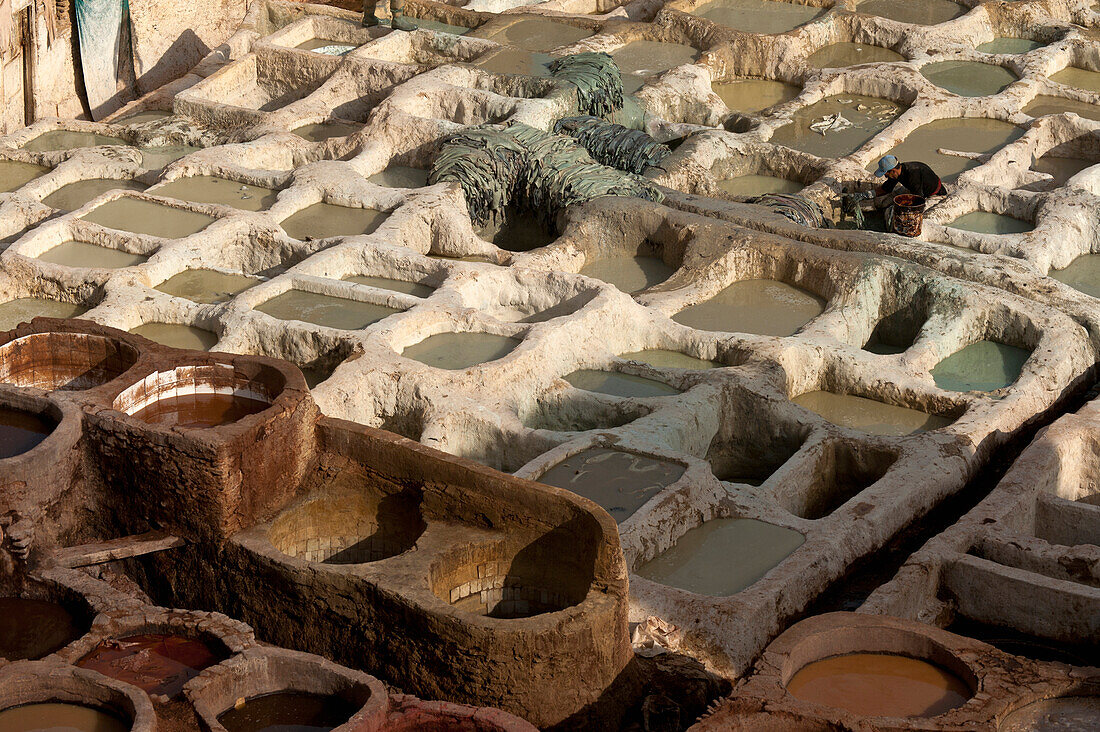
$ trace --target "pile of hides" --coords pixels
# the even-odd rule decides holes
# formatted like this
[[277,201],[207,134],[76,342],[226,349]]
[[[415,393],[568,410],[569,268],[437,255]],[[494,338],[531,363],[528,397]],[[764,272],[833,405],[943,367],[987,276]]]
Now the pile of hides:
[[636,174],[641,174],[649,167],[658,165],[672,152],[668,146],[657,142],[643,131],[630,129],[592,116],[577,116],[558,120],[554,127],[554,132],[568,135],[582,145],[594,159],[600,163]]
[[821,228],[827,224],[823,211],[817,203],[798,195],[772,193],[749,199],[748,203],[761,205],[771,208],[795,223],[806,227]]
[[608,53],[592,52],[572,55],[556,59],[550,65],[550,70],[553,77],[570,83],[577,88],[578,108],[583,113],[603,117],[613,113],[622,108],[624,95],[620,71]]

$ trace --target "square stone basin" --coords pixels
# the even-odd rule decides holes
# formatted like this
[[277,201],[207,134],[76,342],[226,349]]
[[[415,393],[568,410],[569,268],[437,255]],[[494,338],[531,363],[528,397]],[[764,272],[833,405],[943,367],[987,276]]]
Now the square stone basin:
[[254,309],[281,320],[296,320],[342,330],[359,330],[402,310],[365,302],[295,289],[291,289],[259,305]]
[[591,448],[567,458],[546,471],[537,480],[544,484],[566,489],[592,500],[604,508],[619,523],[628,518],[658,493],[681,478],[687,468],[677,463],[607,448]]
[[81,218],[108,228],[170,239],[182,238],[197,233],[217,219],[208,215],[134,197],[124,196],[107,202],[97,207]]

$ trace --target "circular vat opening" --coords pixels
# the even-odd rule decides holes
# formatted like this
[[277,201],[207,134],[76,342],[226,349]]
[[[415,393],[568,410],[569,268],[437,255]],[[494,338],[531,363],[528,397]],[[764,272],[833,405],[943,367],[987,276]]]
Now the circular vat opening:
[[458,370],[500,359],[513,351],[520,343],[518,339],[488,333],[466,332],[452,332],[433,335],[404,349],[401,354],[406,358],[419,361],[433,367],[450,370]]
[[978,210],[961,215],[946,225],[950,228],[977,233],[996,235],[1025,233],[1034,229],[1034,223],[1010,215],[986,211]]
[[790,336],[825,311],[826,300],[811,292],[779,280],[769,279],[751,279],[734,282],[707,300],[688,307],[672,316],[674,321],[695,329],[716,332],[733,332],[777,336]]
[[1095,729],[1100,719],[1100,696],[1064,696],[1032,702],[1008,715],[998,728],[999,732],[1033,732],[1047,730],[1054,732],[1058,730],[1080,730]]
[[229,657],[231,653],[222,641],[212,634],[199,632],[193,629],[173,628],[150,628],[143,632],[103,640],[77,662],[78,666],[135,686],[150,694],[176,697],[182,690],[184,685],[203,670]]
[[487,545],[466,545],[435,563],[430,572],[430,584],[435,595],[459,611],[500,619],[518,619],[559,611],[577,605],[585,599],[593,581],[595,554],[599,536],[598,525],[590,518],[582,517],[553,529],[533,540],[519,546],[513,541]]
[[299,502],[284,510],[273,522],[268,531],[268,538],[274,547],[284,554],[311,562],[330,564],[358,564],[376,561],[401,554],[412,548],[426,527],[421,511],[422,494],[411,489],[391,494],[382,493],[363,476],[342,476],[312,492]]
[[36,411],[0,404],[0,460],[21,455],[35,448],[47,438],[56,428],[60,419],[59,410],[51,406],[46,406]]
[[229,732],[261,732],[273,730],[299,730],[311,732],[325,730],[331,730],[344,724],[360,709],[354,702],[340,696],[290,690],[269,693],[250,698],[219,715],[218,722]]
[[84,390],[105,384],[120,376],[137,361],[138,349],[114,338],[87,334],[50,332],[32,334],[18,338],[0,346],[0,381],[22,387],[33,387],[48,390]]
[[942,61],[928,64],[921,69],[921,74],[937,86],[960,96],[975,97],[997,94],[1019,79],[1014,72],[1002,66],[980,62],[960,61]]
[[797,97],[803,89],[799,86],[776,80],[748,78],[712,83],[712,89],[722,100],[731,111],[743,115],[756,114]]
[[786,690],[793,696],[804,701],[847,710],[863,716],[900,717],[934,717],[965,704],[973,695],[977,685],[977,678],[964,662],[927,636],[912,631],[878,628],[872,633],[866,628],[853,627],[836,630],[825,636],[815,636],[798,645],[788,657],[784,674]]
[[0,709],[0,728],[6,732],[40,732],[44,730],[63,730],[67,732],[127,732],[132,729],[154,729],[155,717],[149,697],[131,686],[106,686],[98,675],[70,666],[51,665],[42,669],[27,667],[5,678],[3,684],[4,709]]
[[129,732],[133,725],[132,720],[113,709],[105,709],[90,705],[58,701],[47,701],[20,705],[0,711],[0,728],[8,732],[40,732],[44,730],[65,730],[65,732]]
[[114,400],[113,408],[144,422],[161,426],[198,429],[222,426],[268,409],[285,385],[285,379],[278,370],[267,367],[253,368],[250,373],[236,366],[221,364],[199,364],[153,373],[124,391]]
[[32,586],[23,597],[0,597],[0,657],[11,661],[40,659],[59,650],[86,633],[91,625],[92,612],[85,600],[75,593],[38,586]]
[[807,392],[791,398],[792,402],[815,413],[834,424],[872,434],[891,436],[901,436],[939,429],[952,423],[960,415],[946,416],[926,413],[917,409],[891,404],[860,396],[819,390]]
[[1033,350],[985,339],[969,344],[939,361],[931,371],[935,384],[941,389],[958,392],[975,391],[989,392],[1008,387],[1016,381]]

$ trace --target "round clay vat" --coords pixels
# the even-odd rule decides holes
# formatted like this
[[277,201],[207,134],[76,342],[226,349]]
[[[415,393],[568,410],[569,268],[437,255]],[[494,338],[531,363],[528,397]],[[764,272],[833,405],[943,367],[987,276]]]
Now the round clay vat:
[[[90,671],[48,662],[17,662],[0,669],[0,715],[16,708],[31,705],[73,705],[97,711],[122,722],[116,727],[134,732],[156,732],[156,718],[149,696],[135,687],[121,683]],[[40,707],[33,710],[36,722],[40,720],[49,726],[49,720],[43,716],[51,707]]]
[[367,674],[340,666],[316,655],[275,648],[251,648],[218,665],[208,669],[187,683],[184,689],[203,727],[211,732],[232,732],[218,720],[240,706],[239,700],[251,701],[277,695],[293,695],[301,697],[331,697],[334,703],[347,710],[350,715],[346,722],[334,727],[333,732],[351,732],[355,730],[378,729],[384,722],[388,705],[387,694],[380,681]]
[[21,387],[31,387],[47,390],[83,390],[96,387],[116,379],[135,364],[139,355],[138,348],[114,338],[84,333],[42,332],[19,337],[0,346],[0,381]]
[[171,370],[155,372],[121,392],[114,400],[113,408],[141,421],[162,426],[201,429],[223,426],[262,412],[271,406],[285,386],[285,377],[276,368],[262,367],[252,375],[246,374],[230,364],[206,363],[178,367]]
[[25,514],[69,484],[80,460],[80,451],[75,448],[82,434],[82,412],[77,405],[65,402],[60,403],[10,387],[0,385],[0,492],[0,514],[11,512]]
[[311,493],[279,514],[268,529],[268,539],[276,549],[289,556],[308,561],[329,564],[361,564],[397,556],[412,548],[426,527],[421,511],[419,493],[409,490],[391,494],[381,494],[369,485],[351,481],[345,481],[339,484],[331,484]]
[[20,592],[10,594],[0,590],[0,661],[5,659],[10,661],[37,660],[70,647],[89,632],[95,612],[85,598],[75,591],[63,586],[50,583],[31,582],[25,585]]
[[[946,647],[928,635],[896,627],[864,627],[855,624],[847,627],[837,627],[802,638],[791,647],[781,668],[780,681],[789,694],[806,703],[846,710],[860,716],[898,718],[933,717],[965,704],[978,688],[978,678],[968,665]],[[864,685],[875,694],[856,694],[855,689],[865,689]]]

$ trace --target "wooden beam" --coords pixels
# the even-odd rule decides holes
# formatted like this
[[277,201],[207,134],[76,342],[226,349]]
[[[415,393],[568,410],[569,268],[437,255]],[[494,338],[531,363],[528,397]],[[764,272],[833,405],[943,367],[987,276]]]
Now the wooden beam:
[[65,567],[74,568],[97,565],[117,560],[154,553],[183,546],[187,543],[181,538],[158,531],[151,531],[146,533],[124,537],[100,543],[74,546],[61,549],[57,555],[58,564]]

